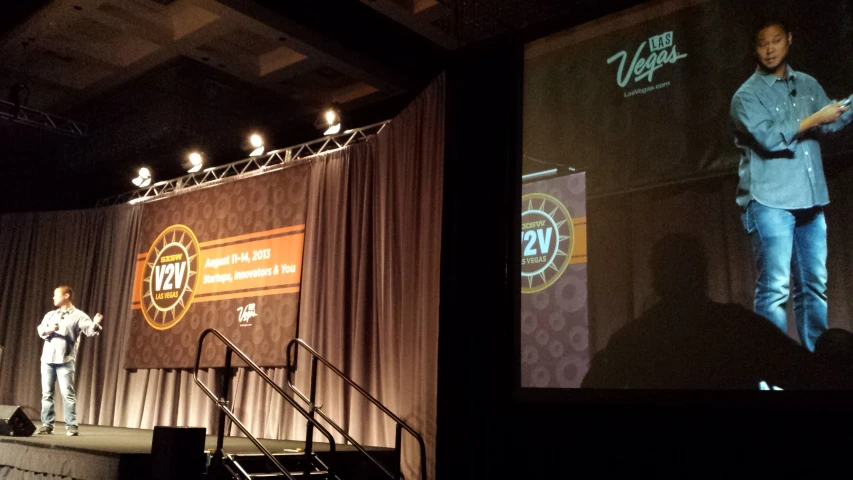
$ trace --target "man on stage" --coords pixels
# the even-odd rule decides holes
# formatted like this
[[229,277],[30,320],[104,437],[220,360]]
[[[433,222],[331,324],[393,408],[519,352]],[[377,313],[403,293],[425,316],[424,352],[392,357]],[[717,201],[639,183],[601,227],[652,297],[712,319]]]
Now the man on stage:
[[742,151],[740,163],[737,202],[744,210],[743,223],[751,238],[757,271],[757,282],[754,304],[755,312],[771,320],[781,331],[787,331],[786,308],[789,296],[789,281],[793,265],[794,309],[798,334],[803,346],[813,351],[816,339],[827,329],[826,261],[827,253],[824,208],[829,202],[818,140],[821,135],[839,130],[850,123],[853,116],[848,107],[830,100],[818,82],[807,74],[793,70],[786,62],[793,35],[781,21],[766,22],[754,31],[754,53],[758,62],[758,69],[735,93],[731,106],[731,116],[735,125],[736,144]]
[[64,403],[65,428],[67,436],[77,436],[79,432],[76,416],[75,375],[75,362],[81,332],[87,336],[97,335],[100,330],[103,317],[99,312],[92,321],[87,314],[72,306],[73,292],[69,286],[59,286],[54,291],[53,302],[57,309],[47,313],[37,329],[39,336],[45,340],[41,360],[42,405],[41,416],[42,426],[38,431],[39,436],[53,433],[55,418],[54,385],[58,380]]

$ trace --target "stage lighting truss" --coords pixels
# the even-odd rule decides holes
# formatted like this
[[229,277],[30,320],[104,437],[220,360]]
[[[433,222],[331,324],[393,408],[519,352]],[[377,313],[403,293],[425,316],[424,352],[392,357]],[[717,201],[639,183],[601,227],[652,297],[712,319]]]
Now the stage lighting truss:
[[10,121],[30,126],[73,137],[85,137],[87,134],[87,126],[82,123],[15,104],[4,100],[0,100],[0,118]]
[[174,179],[155,183],[149,186],[97,201],[97,207],[127,203],[136,203],[145,202],[216,185],[278,170],[290,166],[308,161],[316,156],[329,153],[366,140],[371,137],[380,133],[391,121],[386,121],[345,131],[333,136],[327,136],[308,142],[278,150],[270,151],[260,156],[252,157],[228,164],[209,168]]

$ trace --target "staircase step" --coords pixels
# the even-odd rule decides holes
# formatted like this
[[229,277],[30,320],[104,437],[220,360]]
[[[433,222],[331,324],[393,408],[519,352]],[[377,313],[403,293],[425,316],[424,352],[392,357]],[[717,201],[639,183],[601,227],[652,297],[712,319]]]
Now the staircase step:
[[[315,472],[310,472],[308,476],[304,476],[304,472],[289,472],[293,478],[301,478],[324,479],[328,478],[328,472],[324,471],[313,471]],[[283,474],[279,473],[266,473],[262,474],[251,474],[250,477],[252,479],[259,479],[286,478]]]
[[[265,473],[274,473],[278,471],[266,456],[262,454],[243,454],[239,455],[231,455],[230,460],[235,463],[239,464],[242,468],[248,472]],[[310,462],[308,465],[310,469],[316,469],[314,459],[306,459],[305,454],[275,454],[273,457],[289,471],[305,470],[306,462]]]
[[[273,456],[293,478],[327,479],[329,476],[326,465],[319,459],[314,456],[307,458],[304,453],[277,453]],[[286,478],[272,462],[264,454],[234,454],[228,456],[226,462],[234,466],[238,470],[243,472],[251,478]],[[305,469],[309,470],[306,475]]]

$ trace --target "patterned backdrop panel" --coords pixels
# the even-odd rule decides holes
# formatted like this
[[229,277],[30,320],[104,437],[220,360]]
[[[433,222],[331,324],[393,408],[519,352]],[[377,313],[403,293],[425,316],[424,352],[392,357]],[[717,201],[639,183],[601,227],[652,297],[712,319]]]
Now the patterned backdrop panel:
[[[140,242],[145,250],[138,252],[132,306],[131,340],[126,360],[126,368],[188,368],[194,366],[200,334],[207,328],[215,328],[231,340],[256,363],[263,366],[285,365],[284,343],[296,335],[309,174],[308,165],[287,168],[280,171],[171,197],[145,205]],[[221,366],[224,362],[224,347],[214,337],[208,337],[200,357],[202,366]]]
[[521,229],[521,383],[523,387],[546,388],[578,388],[588,368],[589,356],[587,285],[587,247],[585,173],[580,173],[528,183],[523,187]]

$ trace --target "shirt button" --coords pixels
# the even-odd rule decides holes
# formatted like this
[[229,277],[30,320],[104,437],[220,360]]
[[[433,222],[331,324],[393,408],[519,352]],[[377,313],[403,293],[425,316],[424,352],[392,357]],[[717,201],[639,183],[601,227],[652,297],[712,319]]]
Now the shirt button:
[[807,155],[808,157],[809,153],[808,150],[807,152],[806,150],[805,155]]
[[796,106],[796,103],[793,103],[793,106]]
[[811,172],[812,170],[812,168],[808,168],[808,171]]

